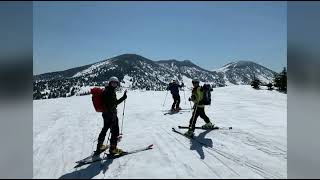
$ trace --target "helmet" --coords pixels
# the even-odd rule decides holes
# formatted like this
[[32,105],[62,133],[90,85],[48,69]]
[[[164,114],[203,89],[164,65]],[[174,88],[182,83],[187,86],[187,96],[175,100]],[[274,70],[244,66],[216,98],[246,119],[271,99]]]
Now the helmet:
[[200,83],[199,79],[194,79],[193,78],[192,83]]
[[111,85],[111,82],[116,82],[118,87],[120,85],[119,82],[118,78],[114,76],[112,77],[110,77],[109,80],[108,84]]
[[115,82],[119,83],[119,81],[117,77],[114,76],[109,78],[109,82]]

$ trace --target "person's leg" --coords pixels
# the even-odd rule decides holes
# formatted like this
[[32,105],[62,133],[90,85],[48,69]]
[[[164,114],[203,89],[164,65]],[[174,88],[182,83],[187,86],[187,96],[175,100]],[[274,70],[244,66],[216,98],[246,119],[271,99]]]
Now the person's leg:
[[96,150],[99,150],[103,143],[105,139],[106,134],[108,130],[109,129],[111,124],[110,121],[111,123],[110,116],[107,114],[103,114],[104,125],[98,137],[98,141]]
[[171,107],[171,110],[174,110],[176,102],[175,96],[173,95],[172,94],[173,102],[173,103]]
[[198,108],[199,110],[199,116],[207,123],[211,122],[210,121],[210,120],[205,113],[204,108]]
[[178,95],[177,98],[176,106],[176,110],[179,110],[180,108],[180,95]]
[[111,133],[110,146],[110,150],[109,148],[110,153],[113,153],[113,149],[114,151],[117,147],[118,140],[119,134],[119,127],[118,118],[115,114],[113,125],[112,123],[111,129]]
[[210,120],[206,115],[204,109],[205,108],[201,108],[199,112],[200,116],[205,122],[206,124],[203,125],[202,128],[213,128],[214,127],[214,123],[210,122]]
[[199,115],[199,111],[197,107],[196,108],[194,111],[189,123],[189,130],[193,131],[194,132],[197,119]]

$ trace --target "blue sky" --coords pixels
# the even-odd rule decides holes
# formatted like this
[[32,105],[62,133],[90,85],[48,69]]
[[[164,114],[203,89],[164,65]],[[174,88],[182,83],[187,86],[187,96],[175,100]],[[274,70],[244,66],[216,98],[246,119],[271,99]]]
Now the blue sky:
[[34,2],[33,16],[34,74],[63,70],[92,63],[126,53],[135,53],[153,60],[175,59],[180,60],[190,60],[199,66],[209,70],[216,69],[232,61],[245,60],[251,60],[278,72],[287,64],[287,2],[193,2]]

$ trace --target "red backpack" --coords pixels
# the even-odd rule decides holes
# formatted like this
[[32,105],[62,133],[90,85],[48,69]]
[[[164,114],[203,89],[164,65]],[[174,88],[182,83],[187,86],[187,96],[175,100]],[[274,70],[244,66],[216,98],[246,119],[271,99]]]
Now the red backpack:
[[104,89],[103,89],[96,87],[91,89],[92,99],[93,104],[96,111],[97,112],[104,112],[106,111],[106,107],[102,100],[102,96]]

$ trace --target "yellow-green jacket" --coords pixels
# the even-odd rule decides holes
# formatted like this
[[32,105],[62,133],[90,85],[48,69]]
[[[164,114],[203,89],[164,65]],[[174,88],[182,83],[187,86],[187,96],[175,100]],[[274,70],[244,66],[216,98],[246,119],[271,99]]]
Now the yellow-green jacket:
[[197,106],[198,107],[204,107],[205,105],[204,106],[202,102],[204,94],[204,93],[201,87],[200,86],[196,88],[193,88],[192,93],[191,99]]

